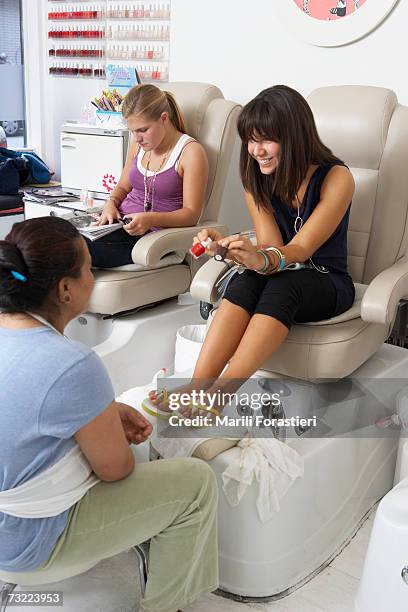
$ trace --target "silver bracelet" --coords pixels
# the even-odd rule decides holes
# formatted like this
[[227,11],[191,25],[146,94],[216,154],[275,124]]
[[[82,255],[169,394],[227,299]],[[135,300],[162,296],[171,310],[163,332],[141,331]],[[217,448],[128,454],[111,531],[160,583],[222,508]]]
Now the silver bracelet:
[[281,251],[277,248],[272,246],[268,247],[264,247],[266,248],[264,250],[273,252],[278,256],[279,260],[277,267],[276,265],[276,270],[278,271],[282,271],[285,267],[285,257]]
[[259,269],[254,269],[254,271],[258,273],[263,274],[267,271],[270,265],[270,262],[268,257],[265,252],[261,249],[259,250],[258,250],[255,252],[262,254],[262,255],[264,259],[264,265]]

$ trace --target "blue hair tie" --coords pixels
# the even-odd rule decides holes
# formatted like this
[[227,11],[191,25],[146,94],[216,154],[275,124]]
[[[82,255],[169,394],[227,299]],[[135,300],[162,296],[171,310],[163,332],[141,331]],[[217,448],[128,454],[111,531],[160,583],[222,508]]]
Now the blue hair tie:
[[24,283],[28,281],[27,277],[20,273],[14,270],[10,270],[12,275],[15,279]]

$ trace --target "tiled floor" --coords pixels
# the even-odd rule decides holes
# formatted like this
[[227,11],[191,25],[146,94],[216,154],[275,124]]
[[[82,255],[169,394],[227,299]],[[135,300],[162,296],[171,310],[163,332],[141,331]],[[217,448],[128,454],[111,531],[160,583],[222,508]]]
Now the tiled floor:
[[[186,612],[351,612],[362,571],[364,559],[373,522],[374,510],[349,544],[331,564],[318,575],[301,588],[286,598],[274,602],[262,604],[256,603],[243,604],[213,595],[206,596],[184,611]],[[63,582],[50,585],[49,590],[63,590],[64,600],[64,607],[44,607],[47,612],[110,612],[137,612],[139,595],[137,566],[135,553],[130,551],[103,562],[87,573]],[[24,606],[24,612],[39,612],[39,607]],[[46,591],[48,587],[44,586],[40,589]]]

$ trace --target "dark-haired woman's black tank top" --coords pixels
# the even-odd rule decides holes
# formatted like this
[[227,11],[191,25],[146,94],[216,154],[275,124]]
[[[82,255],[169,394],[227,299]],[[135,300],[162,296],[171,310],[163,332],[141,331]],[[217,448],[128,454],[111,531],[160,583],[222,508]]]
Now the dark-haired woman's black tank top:
[[[317,266],[322,266],[329,271],[329,275],[336,288],[337,296],[335,316],[350,308],[353,303],[355,294],[353,282],[347,270],[347,234],[351,202],[346,213],[337,228],[327,241],[313,254],[312,261]],[[319,202],[322,183],[330,170],[337,165],[346,166],[339,159],[326,165],[317,167],[310,180],[302,201],[299,212],[304,225],[311,215]],[[288,244],[296,234],[294,227],[297,211],[276,197],[272,197],[272,205],[276,221],[281,232],[284,244]]]

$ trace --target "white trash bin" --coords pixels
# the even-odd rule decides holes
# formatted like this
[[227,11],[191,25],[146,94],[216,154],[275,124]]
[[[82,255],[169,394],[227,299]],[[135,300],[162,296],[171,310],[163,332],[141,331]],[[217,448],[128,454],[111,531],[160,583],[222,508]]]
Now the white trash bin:
[[196,363],[206,334],[206,324],[201,325],[187,325],[182,327],[177,331],[175,349],[175,356],[174,373],[179,374],[194,369]]
[[407,612],[408,608],[408,478],[405,478],[384,497],[379,505],[375,518],[365,561],[363,573],[355,603],[355,612]]

